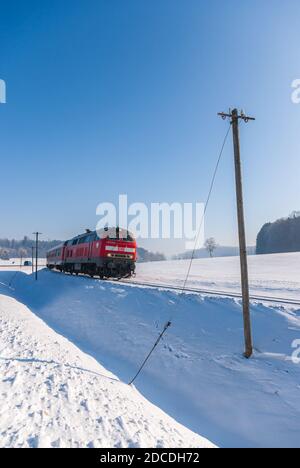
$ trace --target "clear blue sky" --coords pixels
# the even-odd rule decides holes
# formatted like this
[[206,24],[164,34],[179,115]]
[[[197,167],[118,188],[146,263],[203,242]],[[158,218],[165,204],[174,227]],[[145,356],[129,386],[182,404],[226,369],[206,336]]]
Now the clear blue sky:
[[[45,238],[65,238],[96,224],[95,208],[100,201],[115,201],[119,193],[128,193],[129,201],[160,202],[204,200],[226,125],[216,114],[230,106],[241,107],[258,120],[241,128],[248,243],[253,244],[262,223],[287,215],[300,207],[299,152],[300,106],[291,103],[291,82],[300,76],[299,46],[300,42],[300,2],[295,0],[250,1],[156,0],[152,1],[130,0],[70,0],[14,1],[1,3],[0,32],[0,78],[7,82],[7,105],[0,105],[0,147],[1,167],[0,202],[1,224],[0,236],[21,237],[37,229],[43,232]],[[232,245],[237,243],[231,138],[224,155],[206,222],[206,235],[215,237],[220,244]]]

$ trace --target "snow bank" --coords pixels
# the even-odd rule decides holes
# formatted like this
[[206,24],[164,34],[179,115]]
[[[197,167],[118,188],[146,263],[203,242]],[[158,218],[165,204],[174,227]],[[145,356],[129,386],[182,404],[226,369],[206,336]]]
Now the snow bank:
[[300,339],[300,312],[256,304],[252,305],[253,328],[256,351],[254,357],[249,362],[243,358],[243,334],[241,308],[239,301],[221,298],[204,298],[191,294],[181,299],[174,292],[120,285],[83,278],[77,278],[43,270],[38,283],[33,282],[33,277],[20,273],[16,276],[11,289],[6,286],[11,278],[12,272],[0,272],[0,292],[12,295],[25,304],[50,326],[127,383],[132,377],[164,324],[170,317],[174,317],[173,325],[163,341],[156,350],[144,371],[136,382],[136,386],[146,397],[181,423],[222,447],[300,447],[300,398],[300,366],[291,363],[292,344],[295,339]]
[[93,359],[82,352],[66,339],[56,333],[28,310],[25,306],[6,296],[0,296],[0,447],[181,447],[212,447],[209,442],[180,425],[147,401],[135,389],[125,385]]

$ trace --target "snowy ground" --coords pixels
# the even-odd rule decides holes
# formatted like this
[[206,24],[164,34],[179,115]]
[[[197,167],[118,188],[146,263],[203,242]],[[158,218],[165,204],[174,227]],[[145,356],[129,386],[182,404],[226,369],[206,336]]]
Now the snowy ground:
[[[21,263],[21,259],[19,258],[11,258],[13,259],[6,260],[0,259],[0,266],[1,268],[8,267],[8,268],[13,267],[18,268],[22,265],[22,269],[24,266],[24,262],[27,261],[32,262],[32,258],[26,258],[22,259],[22,264]],[[39,258],[38,261],[38,265],[41,266],[45,266],[46,264],[46,259],[44,258]],[[35,258],[34,260],[34,266],[35,264]]]
[[56,333],[24,306],[12,298],[0,294],[0,432],[0,447],[176,447],[180,446],[201,447],[210,447],[210,443],[182,426],[144,399],[136,389],[122,383],[92,358],[81,351],[66,339]]
[[[252,295],[300,300],[300,253],[293,253],[289,254],[281,254],[254,256],[248,256],[250,287]],[[193,261],[187,287],[216,291],[240,293],[240,270],[239,257],[220,257],[211,259],[197,259]],[[182,287],[189,265],[189,261],[185,260],[178,261],[170,261],[143,263],[137,263],[137,281],[155,283]],[[19,270],[19,259],[12,259],[8,261],[0,260],[0,272],[13,269]],[[21,271],[28,274],[32,273],[32,267],[22,267]],[[39,259],[40,268],[45,267],[46,259]]]
[[[293,253],[289,254],[280,254],[256,256],[248,256],[249,268],[250,287],[252,295],[263,295],[293,299],[300,299],[300,253]],[[194,260],[192,266],[189,279],[187,286],[195,288],[200,288],[212,290],[219,290],[229,292],[240,292],[240,266],[238,257],[225,257],[219,258]],[[189,260],[176,261],[158,262],[141,264],[137,264],[137,280],[153,282],[163,284],[182,286],[188,268]]]
[[[8,271],[0,271],[0,293],[14,298],[25,305],[48,325],[121,379],[126,382],[131,378],[167,319],[173,318],[173,325],[136,382],[136,386],[148,400],[161,408],[180,423],[221,447],[300,447],[300,366],[292,363],[293,342],[300,339],[300,310],[280,307],[270,307],[260,304],[251,304],[255,349],[255,356],[250,361],[243,359],[243,333],[240,301],[231,299],[203,297],[191,294],[180,299],[175,292],[108,283],[81,277],[74,277],[44,270],[40,272],[39,282],[35,283],[30,275]],[[298,254],[285,260],[286,267],[272,273],[271,267],[262,265],[263,277],[258,280],[262,283],[268,280],[267,269],[274,275],[270,278],[288,285],[297,279],[295,272],[298,258]],[[45,350],[47,360],[62,361],[57,357],[52,357],[53,347]],[[141,265],[143,275],[146,269],[157,268],[157,264]],[[91,435],[85,439],[85,443],[98,438]],[[152,274],[151,279],[162,272],[158,270]],[[179,277],[180,273],[174,267],[174,275]],[[227,273],[224,267],[218,278]],[[33,339],[38,339],[38,333],[32,333]],[[11,288],[7,286],[15,274]],[[58,379],[67,380],[62,373]],[[291,275],[288,264],[293,266]]]

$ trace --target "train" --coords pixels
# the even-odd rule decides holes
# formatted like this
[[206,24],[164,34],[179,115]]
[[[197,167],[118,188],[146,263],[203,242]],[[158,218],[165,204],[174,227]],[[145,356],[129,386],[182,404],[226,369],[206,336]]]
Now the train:
[[127,230],[118,227],[116,228],[105,228],[99,231],[91,231],[87,229],[85,233],[77,236],[49,250],[46,255],[47,261],[47,268],[51,270],[55,269],[59,271],[73,275],[84,274],[88,275],[92,277],[99,276],[101,279],[106,278],[118,278],[129,277],[135,274],[135,268],[137,257],[137,245],[134,236]]

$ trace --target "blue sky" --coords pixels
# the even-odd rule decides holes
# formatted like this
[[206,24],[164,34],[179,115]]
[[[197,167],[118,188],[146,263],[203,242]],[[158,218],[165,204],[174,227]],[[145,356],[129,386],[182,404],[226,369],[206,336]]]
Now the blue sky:
[[[148,2],[139,0],[115,0],[13,1],[1,3],[0,30],[0,77],[7,83],[7,105],[0,105],[0,137],[1,179],[0,190],[1,236],[21,237],[38,229],[45,239],[69,237],[97,223],[96,206],[102,201],[116,201],[119,193],[127,193],[130,202],[195,202],[205,200],[215,162],[227,126],[216,113],[237,105],[258,119],[241,128],[241,142],[244,170],[244,182],[248,243],[254,244],[257,233],[263,223],[284,216],[299,208],[300,192],[299,141],[300,107],[291,102],[291,82],[300,77],[299,42],[300,3],[296,1],[236,1],[164,0]],[[206,221],[206,235],[215,237],[220,244],[235,245],[237,241],[232,145],[230,138],[226,148]]]

